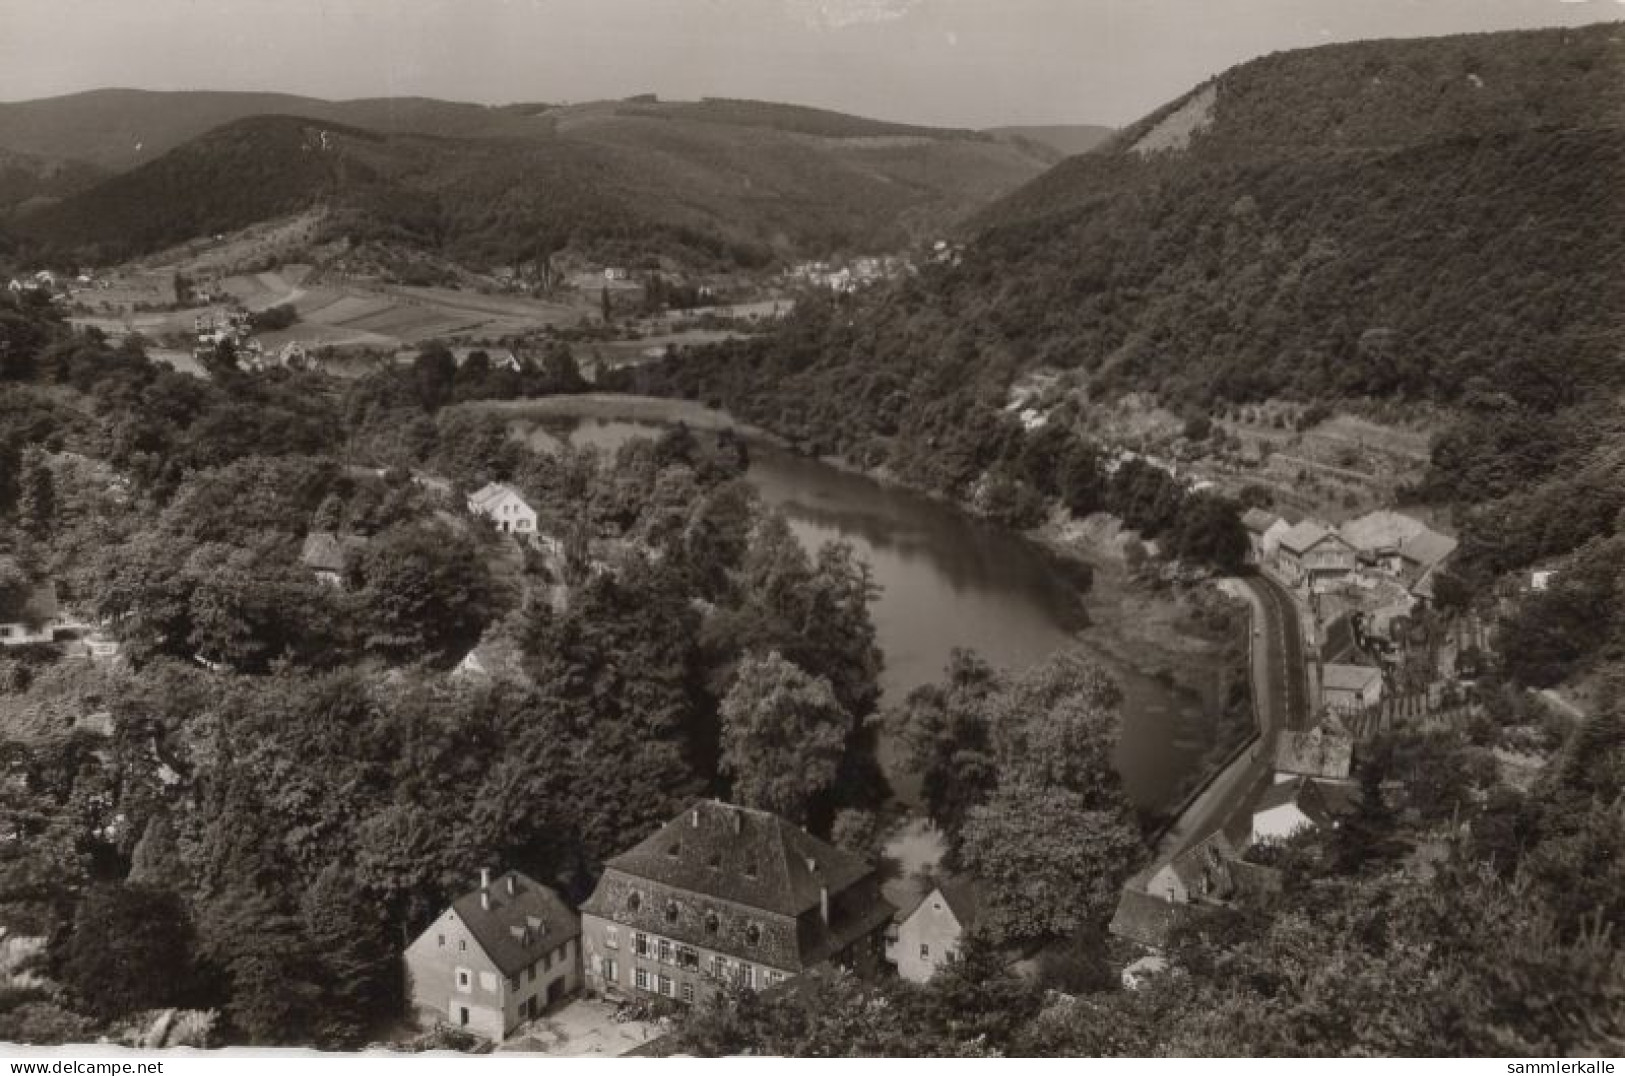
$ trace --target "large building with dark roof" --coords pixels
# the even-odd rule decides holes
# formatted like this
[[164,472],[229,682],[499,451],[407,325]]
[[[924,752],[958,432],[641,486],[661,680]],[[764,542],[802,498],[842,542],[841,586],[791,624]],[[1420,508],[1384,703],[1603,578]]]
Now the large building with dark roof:
[[629,851],[611,859],[594,893],[582,907],[582,944],[587,990],[608,995],[664,997],[687,1004],[726,983],[762,989],[829,962],[870,971],[883,959],[884,931],[893,913],[870,863],[817,839],[773,813],[701,800]]
[[405,959],[413,1005],[423,1023],[445,1023],[497,1041],[580,989],[580,919],[554,891],[519,872],[509,871],[493,880],[483,870],[480,887],[457,898],[406,950]]

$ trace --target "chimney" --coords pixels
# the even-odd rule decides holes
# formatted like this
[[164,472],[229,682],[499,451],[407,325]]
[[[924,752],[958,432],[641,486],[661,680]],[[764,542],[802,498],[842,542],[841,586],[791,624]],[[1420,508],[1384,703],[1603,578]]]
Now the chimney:
[[700,814],[699,809],[696,807],[691,810],[691,828],[699,828],[700,822]]
[[510,897],[515,895],[516,889],[516,884],[514,876],[510,873],[506,878],[506,885],[507,893]]
[[735,809],[732,813],[733,830],[736,835],[742,833],[742,823],[743,815],[742,811]]
[[808,871],[813,874],[817,874],[817,861],[815,857],[808,855],[805,858],[805,863]]
[[482,891],[489,890],[490,874],[489,868],[481,868],[481,876],[480,887]]
[[823,923],[828,926],[830,922],[830,914],[829,891],[827,886],[820,886],[820,912]]
[[490,894],[488,889],[482,888],[480,895],[482,910],[490,911]]

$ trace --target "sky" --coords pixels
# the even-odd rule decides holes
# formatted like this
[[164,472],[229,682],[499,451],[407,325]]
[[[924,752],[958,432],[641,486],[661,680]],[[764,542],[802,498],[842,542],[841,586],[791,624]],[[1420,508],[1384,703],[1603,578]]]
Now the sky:
[[948,126],[1059,123],[1126,124],[1229,66],[1274,51],[1339,41],[1625,20],[1625,0],[0,0],[0,100],[24,100],[104,87],[272,90],[329,98],[417,95],[478,102],[575,102],[653,92],[668,100],[724,96],[793,102],[893,120]]

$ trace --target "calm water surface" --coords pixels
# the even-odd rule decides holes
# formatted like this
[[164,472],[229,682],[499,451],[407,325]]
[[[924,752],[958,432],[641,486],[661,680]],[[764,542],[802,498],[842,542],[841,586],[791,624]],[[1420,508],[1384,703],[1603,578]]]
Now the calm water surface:
[[[836,539],[848,541],[871,567],[881,590],[872,610],[886,666],[881,680],[886,702],[900,701],[913,687],[940,679],[953,647],[971,648],[995,665],[1020,670],[1060,649],[1081,644],[1074,633],[1090,622],[1064,575],[1041,549],[1013,533],[984,524],[942,503],[755,441],[748,476],[766,502],[784,511],[798,537],[811,548]],[[1124,725],[1117,763],[1131,797],[1145,806],[1161,805],[1197,761],[1193,731],[1205,721],[1201,701],[1100,654],[1125,691]],[[542,420],[533,443],[556,439],[613,450],[631,437],[657,435],[661,428],[650,415],[647,402],[639,401],[636,419],[554,416]]]

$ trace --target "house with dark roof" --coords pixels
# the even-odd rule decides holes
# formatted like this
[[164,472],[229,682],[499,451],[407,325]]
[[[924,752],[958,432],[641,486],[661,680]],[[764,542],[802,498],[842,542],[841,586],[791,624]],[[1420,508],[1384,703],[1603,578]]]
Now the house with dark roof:
[[1231,872],[1231,864],[1236,858],[1236,851],[1223,832],[1219,830],[1173,858],[1154,873],[1145,886],[1148,893],[1166,900],[1184,903],[1196,900],[1222,901],[1230,899],[1236,888]]
[[496,1041],[581,989],[580,919],[555,891],[518,872],[509,871],[494,879],[482,870],[480,887],[460,896],[407,948],[404,957],[413,1007],[422,1022],[447,1024]]
[[900,913],[887,941],[887,956],[901,978],[920,983],[928,981],[938,968],[955,957],[959,952],[965,935],[974,928],[980,916],[981,904],[974,887],[966,883],[938,883],[911,908]]
[[1107,929],[1111,935],[1155,950],[1167,945],[1176,929],[1202,924],[1234,915],[1234,910],[1223,904],[1203,902],[1177,902],[1149,893],[1130,882],[1121,888],[1119,901]]
[[601,995],[663,997],[688,1005],[726,983],[759,989],[781,983],[807,970],[832,963],[862,971],[877,970],[883,959],[884,931],[896,909],[883,897],[874,867],[858,857],[823,842],[772,813],[702,799],[633,848],[610,859],[596,889],[582,907],[582,942],[587,990]]

